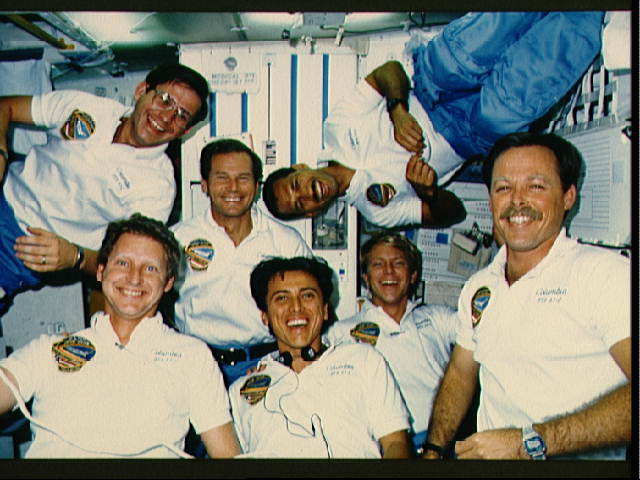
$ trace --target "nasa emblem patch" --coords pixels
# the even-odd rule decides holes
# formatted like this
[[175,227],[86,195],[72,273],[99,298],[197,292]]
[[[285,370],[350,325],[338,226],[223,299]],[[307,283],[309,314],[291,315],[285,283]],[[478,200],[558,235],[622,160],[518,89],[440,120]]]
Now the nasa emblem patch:
[[95,122],[89,114],[76,109],[71,114],[67,120],[62,126],[60,132],[64,139],[71,140],[83,140],[88,138],[95,132]]
[[57,363],[59,371],[68,372],[78,371],[84,364],[92,359],[96,352],[94,345],[87,339],[80,336],[73,335],[68,336],[52,345],[52,352]]
[[396,194],[396,191],[394,186],[385,182],[384,184],[373,184],[369,186],[366,192],[367,199],[372,203],[377,206],[384,207],[393,199]]
[[472,298],[471,303],[471,309],[472,325],[474,329],[479,323],[482,317],[483,312],[486,308],[489,302],[491,295],[491,290],[487,287],[480,287],[475,293]]
[[271,377],[268,375],[258,375],[248,378],[240,390],[240,393],[249,404],[252,405],[256,404],[264,398],[271,383]]
[[198,238],[190,242],[190,244],[185,249],[189,264],[193,270],[200,271],[206,270],[214,257],[215,251],[211,243],[205,239]]
[[350,333],[353,338],[359,342],[363,342],[368,343],[374,346],[376,345],[379,336],[380,330],[379,326],[373,322],[361,322],[351,329]]

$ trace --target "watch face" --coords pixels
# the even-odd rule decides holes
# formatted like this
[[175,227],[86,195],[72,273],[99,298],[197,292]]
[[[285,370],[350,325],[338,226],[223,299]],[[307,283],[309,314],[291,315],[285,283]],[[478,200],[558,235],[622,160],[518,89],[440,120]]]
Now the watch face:
[[531,454],[538,453],[542,453],[543,449],[543,445],[542,441],[540,437],[532,437],[532,438],[525,440],[525,447],[528,453]]

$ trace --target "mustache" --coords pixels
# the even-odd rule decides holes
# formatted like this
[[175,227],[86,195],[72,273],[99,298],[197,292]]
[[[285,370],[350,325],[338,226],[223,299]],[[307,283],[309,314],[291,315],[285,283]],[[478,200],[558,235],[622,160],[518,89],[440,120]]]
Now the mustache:
[[516,216],[520,215],[529,217],[533,220],[538,220],[542,219],[542,213],[529,206],[518,208],[510,206],[500,214],[500,219],[504,219],[508,218],[512,216]]

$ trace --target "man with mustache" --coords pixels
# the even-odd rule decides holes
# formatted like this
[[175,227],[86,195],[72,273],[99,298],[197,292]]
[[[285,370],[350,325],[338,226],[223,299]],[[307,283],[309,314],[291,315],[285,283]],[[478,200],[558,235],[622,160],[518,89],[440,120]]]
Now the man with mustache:
[[603,12],[473,12],[451,22],[433,39],[414,48],[410,45],[413,67],[413,89],[401,63],[390,61],[375,69],[346,96],[335,104],[324,124],[324,150],[315,170],[301,164],[273,172],[266,180],[263,190],[264,203],[276,217],[287,219],[317,215],[339,197],[355,207],[369,222],[386,228],[413,225],[444,227],[458,223],[465,218],[465,211],[458,197],[442,187],[465,161],[477,155],[485,155],[497,139],[510,132],[527,130],[567,94],[600,52]]
[[[433,408],[424,458],[440,458],[450,455],[452,448],[458,458],[517,459],[575,458],[580,459],[625,459],[625,443],[631,440],[631,389],[630,290],[629,263],[626,257],[598,247],[583,245],[567,236],[563,222],[575,202],[582,159],[574,145],[553,134],[513,133],[497,141],[486,160],[483,172],[489,191],[495,233],[503,244],[492,263],[467,281],[460,296],[458,309],[460,325],[455,346]],[[475,392],[477,377],[480,383],[480,404],[477,414],[477,432],[454,445],[450,444]]]
[[[3,267],[0,271],[0,311],[18,289],[33,287],[42,282],[41,274],[75,267],[93,275],[96,270],[96,253],[108,222],[139,212],[166,222],[171,211],[176,191],[173,167],[165,151],[168,143],[188,133],[192,127],[207,116],[209,87],[206,80],[193,70],[178,63],[155,67],[135,89],[135,104],[132,110],[113,100],[78,91],[62,90],[34,96],[10,96],[0,98],[0,181],[4,179],[3,191],[0,195],[0,257]],[[9,163],[7,137],[9,123],[43,126],[47,129],[47,144],[33,146],[24,160]]]

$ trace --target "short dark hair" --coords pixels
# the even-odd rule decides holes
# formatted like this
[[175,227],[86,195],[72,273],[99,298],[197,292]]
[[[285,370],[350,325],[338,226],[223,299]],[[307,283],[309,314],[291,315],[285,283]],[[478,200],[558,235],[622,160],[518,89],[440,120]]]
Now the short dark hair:
[[275,194],[275,182],[285,178],[296,171],[295,169],[290,167],[286,167],[275,170],[267,176],[262,188],[262,197],[265,205],[271,214],[275,217],[282,220],[290,220],[302,218],[305,214],[296,212],[288,213],[281,212],[278,208],[277,203],[277,198]]
[[180,246],[173,233],[165,224],[158,220],[147,217],[139,213],[135,213],[128,218],[110,222],[107,228],[106,233],[101,246],[98,252],[97,263],[105,266],[114,247],[121,235],[128,233],[146,236],[155,240],[162,244],[164,248],[167,260],[167,278],[176,277],[179,266],[180,256]]
[[485,160],[483,166],[483,180],[489,190],[491,189],[492,172],[497,158],[508,149],[527,146],[541,146],[549,148],[555,155],[558,172],[562,185],[564,193],[573,185],[577,188],[582,166],[582,156],[576,147],[564,138],[552,133],[516,132],[507,135],[498,140],[494,145]]
[[200,172],[202,179],[207,180],[211,171],[211,162],[214,156],[219,154],[234,153],[246,153],[250,157],[252,164],[252,172],[256,183],[262,181],[262,162],[260,158],[255,152],[242,142],[234,139],[221,139],[209,143],[202,149],[200,159]]
[[400,233],[383,230],[375,233],[361,246],[360,253],[360,258],[362,273],[366,274],[368,270],[368,266],[371,259],[371,252],[376,245],[383,244],[396,248],[404,253],[410,270],[410,274],[417,273],[416,279],[411,285],[408,293],[410,297],[413,296],[421,279],[422,269],[422,255],[414,243],[409,240],[406,236]]
[[268,309],[267,305],[268,283],[275,275],[291,271],[302,271],[311,275],[317,280],[323,296],[323,302],[330,305],[330,298],[333,293],[333,271],[324,259],[317,257],[307,257],[300,256],[291,258],[277,257],[272,257],[262,261],[254,268],[250,276],[250,286],[252,296],[258,308],[265,313]]
[[193,116],[189,126],[192,126],[206,118],[208,113],[208,104],[210,92],[207,80],[200,74],[194,70],[184,65],[177,63],[159,65],[149,72],[145,78],[145,82],[148,90],[155,89],[157,85],[170,82],[179,82],[187,85],[197,94],[200,99],[201,104],[199,109]]

